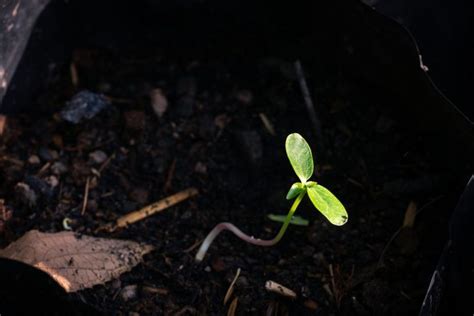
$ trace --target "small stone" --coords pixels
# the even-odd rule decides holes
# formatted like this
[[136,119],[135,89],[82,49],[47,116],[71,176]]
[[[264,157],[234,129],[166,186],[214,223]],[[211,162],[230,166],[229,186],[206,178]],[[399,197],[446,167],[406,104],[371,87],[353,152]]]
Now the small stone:
[[210,266],[206,266],[204,270],[206,272],[211,272],[212,270],[212,268]]
[[137,285],[129,285],[127,286],[126,286],[121,290],[120,295],[123,301],[127,302],[128,301],[137,298],[138,294],[137,287]]
[[124,113],[125,123],[125,124],[128,129],[135,130],[143,130],[145,127],[146,117],[145,113],[141,111],[137,111],[133,110],[134,111],[128,111]]
[[36,165],[41,163],[40,159],[37,155],[33,155],[28,158],[28,163],[32,165]]
[[207,172],[207,166],[205,164],[201,162],[197,162],[194,169],[195,172],[201,174],[206,174]]
[[157,88],[158,89],[152,89],[150,92],[151,105],[156,115],[160,118],[163,116],[166,111],[168,107],[168,101],[162,90]]
[[59,155],[57,151],[44,147],[40,147],[38,153],[42,160],[49,161],[55,160],[59,158]]
[[236,97],[242,104],[247,105],[251,104],[253,100],[253,95],[251,91],[247,90],[241,90],[237,92]]
[[65,173],[68,171],[68,167],[66,166],[61,162],[57,161],[51,165],[51,169],[52,173],[56,175],[60,175]]
[[53,175],[51,176],[50,176],[46,178],[46,182],[53,188],[57,187],[59,185],[59,181],[57,177]]
[[107,154],[100,150],[96,150],[96,151],[90,153],[89,156],[90,161],[94,164],[100,164],[104,163],[107,159],[108,158]]
[[19,199],[24,202],[30,207],[36,206],[37,198],[36,192],[32,190],[28,184],[21,182],[16,185],[15,189],[19,196]]
[[66,104],[65,108],[61,111],[60,115],[63,120],[76,124],[85,119],[91,119],[110,104],[108,99],[105,96],[85,90],[80,92],[73,96],[71,100]]

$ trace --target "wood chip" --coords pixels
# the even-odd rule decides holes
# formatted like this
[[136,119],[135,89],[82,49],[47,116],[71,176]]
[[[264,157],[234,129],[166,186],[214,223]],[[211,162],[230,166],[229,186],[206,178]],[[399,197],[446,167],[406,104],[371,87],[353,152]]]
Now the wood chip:
[[298,295],[292,290],[276,282],[270,280],[265,283],[265,287],[267,291],[275,293],[291,299],[295,299]]
[[162,211],[189,198],[194,196],[198,194],[198,190],[194,188],[189,188],[152,204],[145,207],[137,211],[132,212],[123,216],[118,219],[115,224],[108,230],[112,231],[116,229],[125,227],[131,224],[144,219],[152,215]]
[[2,136],[4,132],[6,125],[7,120],[6,116],[0,114],[0,136]]
[[238,279],[240,275],[241,270],[242,269],[238,268],[235,276],[228,289],[224,298],[224,304],[225,306],[233,293],[234,288],[235,284]]
[[0,251],[0,257],[16,260],[32,266],[47,273],[61,286],[68,292],[73,292],[104,283],[115,278],[128,271],[141,262],[143,256],[153,250],[152,246],[140,244],[132,241],[98,238],[83,235],[79,236],[72,232],[44,233],[32,229],[19,239]]

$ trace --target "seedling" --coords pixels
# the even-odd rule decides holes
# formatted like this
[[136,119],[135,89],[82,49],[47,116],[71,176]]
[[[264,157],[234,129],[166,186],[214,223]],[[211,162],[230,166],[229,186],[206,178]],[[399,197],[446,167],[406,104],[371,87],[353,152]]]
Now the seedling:
[[264,240],[255,238],[244,233],[232,223],[224,222],[216,225],[212,231],[207,235],[195,257],[197,261],[202,261],[208,249],[216,237],[224,230],[228,230],[241,239],[252,244],[262,246],[272,246],[276,244],[281,240],[293,218],[294,214],[303,198],[308,194],[309,198],[317,210],[318,210],[333,224],[339,226],[343,225],[347,222],[348,218],[347,212],[341,202],[326,188],[313,181],[308,181],[313,174],[314,168],[313,158],[310,146],[300,134],[294,133],[287,137],[285,145],[287,155],[294,170],[300,181],[293,184],[286,195],[286,200],[291,200],[295,199],[276,237],[270,240]]

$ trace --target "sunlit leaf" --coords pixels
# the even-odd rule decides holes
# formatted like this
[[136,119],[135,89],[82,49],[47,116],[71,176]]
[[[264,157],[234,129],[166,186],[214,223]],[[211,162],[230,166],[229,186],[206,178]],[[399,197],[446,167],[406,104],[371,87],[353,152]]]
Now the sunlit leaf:
[[310,199],[316,208],[333,224],[339,226],[344,225],[348,219],[348,215],[343,205],[329,190],[322,186],[318,184],[314,183],[309,183],[307,186],[307,191]]
[[299,194],[305,190],[305,186],[301,183],[297,182],[292,185],[286,196],[286,199],[289,200],[296,198]]
[[296,174],[302,183],[304,183],[312,176],[314,168],[313,161],[312,153],[310,148],[308,144],[305,140],[300,134],[296,133],[292,133],[287,137],[285,145],[287,155],[294,170]]

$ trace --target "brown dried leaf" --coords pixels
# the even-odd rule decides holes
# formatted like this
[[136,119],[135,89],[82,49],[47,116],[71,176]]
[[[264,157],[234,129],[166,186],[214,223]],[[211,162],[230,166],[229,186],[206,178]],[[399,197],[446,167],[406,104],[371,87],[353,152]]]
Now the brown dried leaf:
[[128,271],[142,261],[142,256],[153,250],[152,246],[140,244],[132,241],[98,238],[82,235],[77,235],[72,232],[42,233],[36,230],[31,230],[19,239],[0,251],[0,256],[25,263],[46,272],[68,292],[73,292],[104,283],[119,276],[123,273]]
[[411,201],[410,202],[406,210],[403,223],[403,227],[407,227],[410,228],[414,226],[416,215],[417,210],[417,206],[415,202]]

